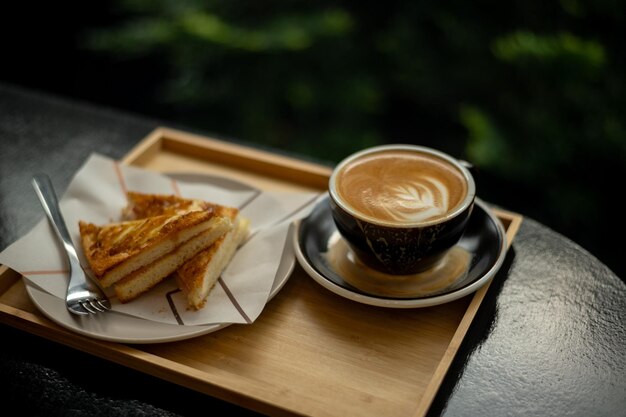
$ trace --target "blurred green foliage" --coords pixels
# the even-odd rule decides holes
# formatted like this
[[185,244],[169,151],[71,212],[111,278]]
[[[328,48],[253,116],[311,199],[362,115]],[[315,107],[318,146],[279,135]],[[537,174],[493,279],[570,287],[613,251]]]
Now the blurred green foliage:
[[626,63],[622,49],[626,7],[624,2],[568,0],[558,2],[420,1],[328,1],[308,2],[280,1],[118,0],[112,11],[116,23],[91,29],[82,35],[82,46],[87,51],[105,56],[121,69],[149,61],[153,69],[137,85],[149,83],[151,94],[141,105],[158,116],[209,131],[302,154],[333,163],[353,151],[384,142],[407,142],[434,146],[475,163],[481,169],[481,197],[529,215],[568,235],[609,263],[621,256],[620,245],[609,245],[603,231],[616,229],[610,218],[617,185],[626,178]]

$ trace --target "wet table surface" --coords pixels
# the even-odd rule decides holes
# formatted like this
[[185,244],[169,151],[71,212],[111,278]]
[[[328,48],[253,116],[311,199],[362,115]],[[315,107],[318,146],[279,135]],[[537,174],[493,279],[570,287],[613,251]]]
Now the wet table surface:
[[[500,273],[496,276],[428,414],[434,416],[506,415],[511,416],[626,416],[626,286],[623,280],[577,244],[526,216]],[[118,159],[157,126],[186,128],[101,107],[0,83],[0,251],[31,229],[44,216],[30,185],[31,176],[38,171],[48,172],[58,190],[64,190],[89,153],[96,152]],[[0,325],[0,391],[5,409],[20,410],[20,415],[118,416],[122,415],[181,416],[201,413],[252,415],[256,413],[72,349],[5,325]]]

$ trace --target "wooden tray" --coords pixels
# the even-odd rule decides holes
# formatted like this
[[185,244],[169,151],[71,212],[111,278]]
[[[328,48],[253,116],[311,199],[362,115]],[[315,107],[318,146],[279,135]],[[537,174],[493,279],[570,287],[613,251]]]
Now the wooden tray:
[[[486,293],[488,285],[471,295],[445,305],[418,309],[388,309],[362,305],[337,296],[316,283],[298,266],[283,289],[267,306],[259,318],[252,325],[233,325],[219,331],[193,339],[163,344],[129,345],[106,342],[77,335],[46,319],[29,300],[20,274],[0,264],[0,320],[6,324],[221,399],[270,415],[344,416],[423,416],[427,411]],[[171,129],[159,128],[144,139],[123,159],[123,163],[162,172],[191,172],[217,174],[239,179],[268,190],[326,190],[330,168]],[[507,239],[510,246],[522,220],[519,214],[495,210],[507,230]]]

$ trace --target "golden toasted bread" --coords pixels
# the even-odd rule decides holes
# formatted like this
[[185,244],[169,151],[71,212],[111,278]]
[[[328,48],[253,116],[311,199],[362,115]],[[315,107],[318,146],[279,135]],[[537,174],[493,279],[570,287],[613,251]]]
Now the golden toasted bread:
[[[105,288],[122,281],[128,283],[133,277],[144,280],[151,287],[165,278],[201,250],[209,246],[233,227],[229,218],[217,215],[215,209],[190,211],[179,214],[154,216],[143,219],[110,224],[100,226],[82,221],[79,224],[82,247],[90,266],[101,286]],[[133,292],[133,296],[119,297],[123,301],[128,301],[140,293]]]
[[129,191],[127,194],[128,205],[122,209],[122,219],[129,220],[144,219],[150,217],[166,215],[176,215],[185,213],[189,211],[213,210],[218,206],[198,199],[186,199],[178,197],[174,195],[154,194],[148,194]]
[[216,214],[230,219],[235,226],[207,248],[203,250],[182,265],[174,274],[179,286],[186,294],[189,307],[196,309],[202,308],[210,291],[234,255],[238,247],[248,235],[249,221],[239,215],[239,209],[195,199],[184,199],[176,196],[133,193],[128,193],[129,204],[124,210],[124,216],[128,218],[139,219],[164,213],[183,213],[191,208],[203,208],[207,210],[214,210]]

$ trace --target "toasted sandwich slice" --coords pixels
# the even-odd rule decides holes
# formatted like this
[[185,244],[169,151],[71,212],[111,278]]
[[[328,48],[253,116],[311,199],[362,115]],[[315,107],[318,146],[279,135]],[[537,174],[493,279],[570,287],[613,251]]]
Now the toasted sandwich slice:
[[224,208],[221,212],[226,216],[230,217],[234,224],[234,228],[219,239],[207,249],[203,250],[179,268],[174,275],[181,290],[186,294],[189,307],[197,310],[203,308],[210,292],[226,267],[232,259],[237,249],[247,237],[249,228],[249,220],[237,215],[236,209]]
[[170,274],[192,256],[212,243],[233,227],[229,218],[217,215],[216,210],[202,210],[200,211],[189,211],[181,214],[154,216],[143,219],[110,224],[101,226],[81,221],[79,226],[83,250],[93,272],[102,287],[106,288],[128,277],[139,270],[146,270],[148,266],[167,255],[179,254],[180,262],[168,263],[169,267],[151,269],[155,274],[158,269],[158,275]]
[[139,219],[152,215],[179,213],[192,209],[214,210],[219,215],[230,219],[234,227],[206,249],[200,252],[180,267],[174,274],[180,288],[186,294],[189,307],[196,309],[202,308],[210,291],[214,286],[221,274],[233,257],[237,249],[248,235],[249,225],[249,220],[239,215],[239,209],[195,199],[184,199],[177,196],[145,194],[130,192],[128,194],[129,205],[124,209],[123,216],[127,218]]

